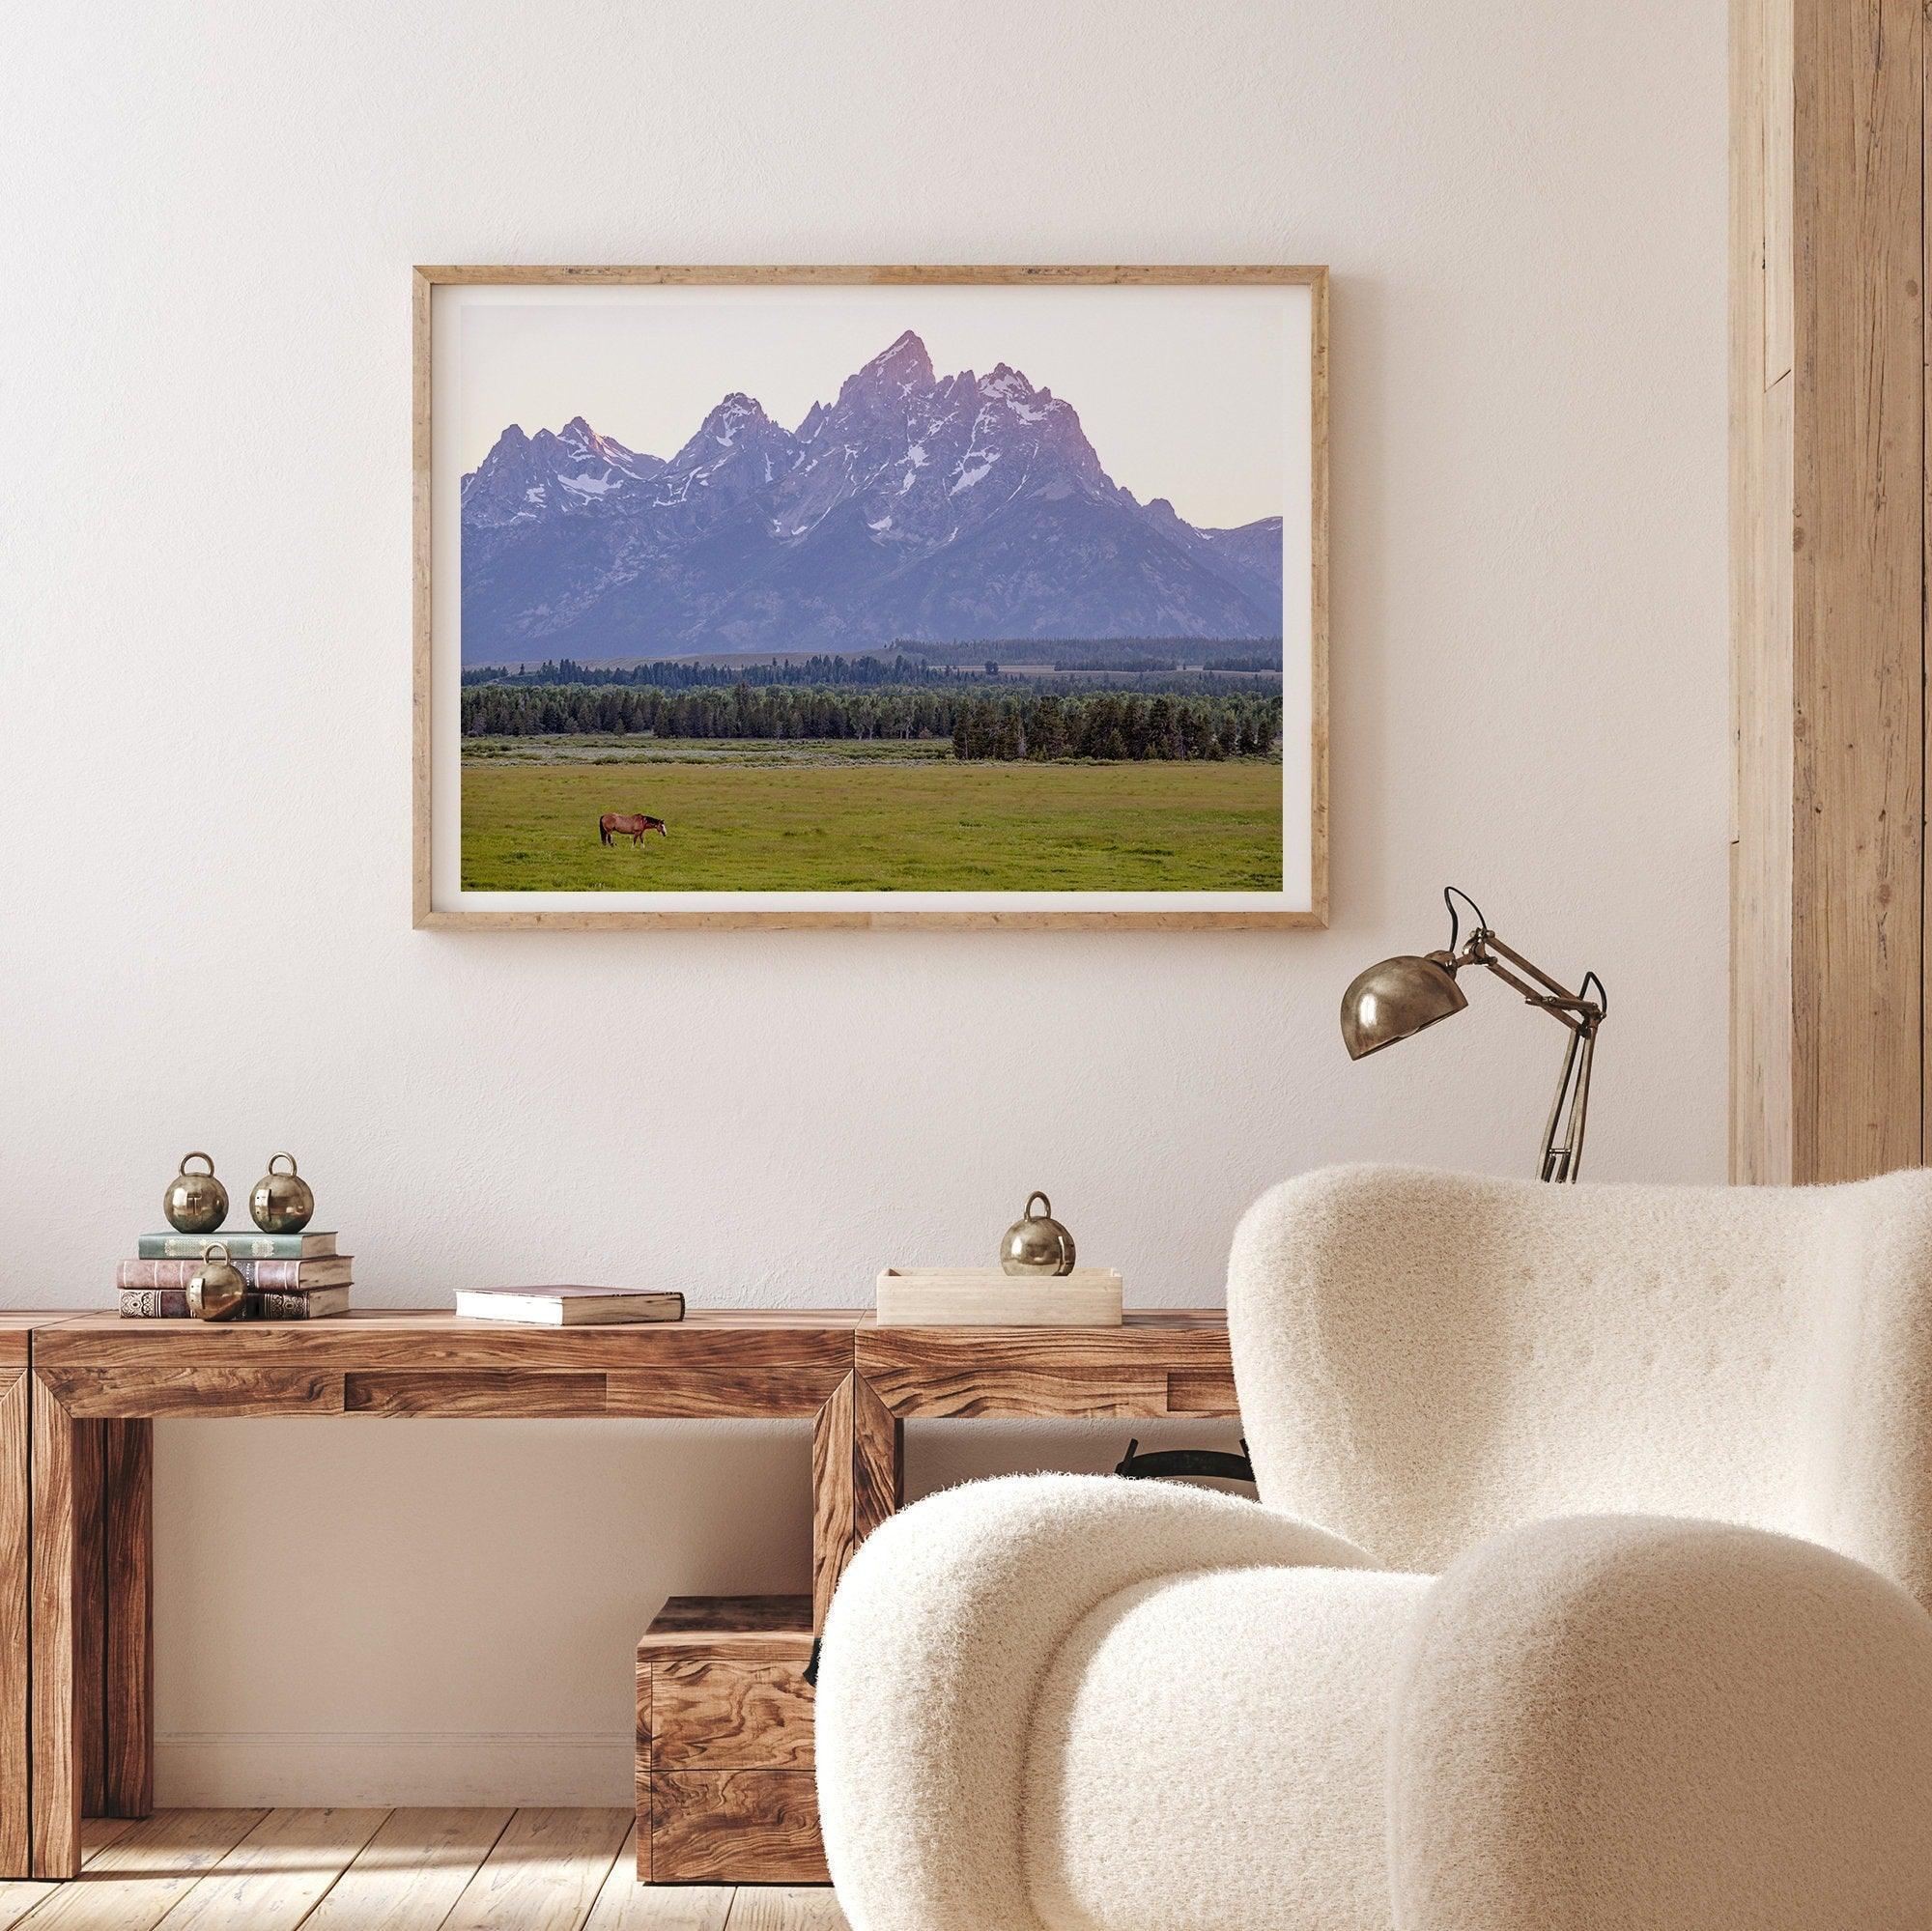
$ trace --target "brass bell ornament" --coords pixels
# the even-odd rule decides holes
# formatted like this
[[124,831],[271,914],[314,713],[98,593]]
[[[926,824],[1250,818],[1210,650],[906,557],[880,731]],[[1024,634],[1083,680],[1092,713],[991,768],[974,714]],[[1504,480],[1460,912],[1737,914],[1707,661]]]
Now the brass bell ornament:
[[[211,1156],[197,1150],[183,1157],[177,1175],[164,1192],[164,1212],[169,1224],[182,1233],[194,1235],[212,1232],[220,1226],[228,1211],[229,1202],[226,1188],[215,1177]],[[206,1163],[206,1173],[190,1173],[188,1164],[196,1159]]]
[[205,1248],[202,1265],[189,1280],[185,1296],[190,1316],[203,1320],[215,1321],[241,1319],[245,1312],[248,1296],[247,1282],[229,1258],[226,1244],[216,1241]]
[[[1023,1217],[1009,1229],[1001,1244],[1001,1266],[1009,1276],[1054,1276],[1070,1274],[1075,1264],[1075,1242],[1067,1229],[1051,1215],[1051,1202],[1044,1193],[1037,1190],[1029,1196]],[[1033,1211],[1036,1201],[1040,1205],[1037,1215]]]
[[[292,1154],[278,1153],[271,1157],[267,1174],[254,1185],[249,1198],[249,1211],[257,1227],[267,1234],[294,1234],[305,1228],[315,1213],[315,1200],[310,1186],[298,1177],[296,1160]],[[286,1160],[289,1168],[285,1174],[276,1173],[276,1163]]]

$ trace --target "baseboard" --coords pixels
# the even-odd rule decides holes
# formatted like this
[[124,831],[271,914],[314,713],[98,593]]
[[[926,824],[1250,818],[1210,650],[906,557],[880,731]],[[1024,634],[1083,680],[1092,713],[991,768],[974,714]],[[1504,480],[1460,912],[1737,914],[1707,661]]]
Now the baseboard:
[[631,1736],[571,1733],[160,1733],[156,1744],[156,1799],[161,1805],[628,1804],[633,1801],[635,1743]]

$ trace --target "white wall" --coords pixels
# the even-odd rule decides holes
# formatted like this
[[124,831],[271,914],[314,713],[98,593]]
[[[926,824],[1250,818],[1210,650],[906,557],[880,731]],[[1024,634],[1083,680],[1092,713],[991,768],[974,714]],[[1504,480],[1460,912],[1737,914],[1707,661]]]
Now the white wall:
[[[1721,0],[1580,8],[1543,0],[997,0],[997,4],[217,4],[85,2],[14,12],[0,28],[5,696],[0,753],[7,910],[0,930],[0,1300],[97,1305],[183,1150],[211,1148],[234,1190],[292,1147],[355,1253],[363,1302],[438,1302],[461,1282],[555,1276],[663,1281],[701,1303],[852,1302],[882,1262],[980,1258],[1037,1183],[1140,1301],[1215,1300],[1229,1229],[1258,1189],[1312,1163],[1369,1156],[1524,1170],[1560,1038],[1492,987],[1454,1029],[1351,1067],[1335,1034],[1340,988],[1372,957],[1441,942],[1440,884],[1466,884],[1505,932],[1558,971],[1599,967],[1613,992],[1590,1150],[1597,1177],[1722,1177],[1725,922]],[[409,265],[414,261],[796,261],[1319,260],[1333,265],[1333,930],[1319,935],[448,936],[409,929]],[[802,1427],[202,1423],[160,1430],[158,1501],[162,1796],[624,1795],[631,1640],[667,1591],[796,1587],[805,1576]],[[916,1481],[1042,1459],[1112,1459],[1124,1431],[915,1433]]]

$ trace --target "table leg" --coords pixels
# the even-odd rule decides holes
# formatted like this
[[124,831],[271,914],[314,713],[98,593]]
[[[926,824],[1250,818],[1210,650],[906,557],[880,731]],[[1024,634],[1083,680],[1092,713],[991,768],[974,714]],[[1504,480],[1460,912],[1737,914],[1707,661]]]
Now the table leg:
[[855,1374],[846,1377],[819,1411],[813,1431],[813,1630],[820,1631],[839,1577],[861,1543],[896,1510],[903,1497],[903,1422],[886,1407],[870,1384]]
[[853,1477],[855,1500],[852,1545],[853,1549],[902,1506],[904,1497],[904,1421],[888,1408],[867,1379],[855,1376],[853,1410]]
[[105,1608],[104,1586],[105,1530],[104,1455],[105,1422],[90,1420],[76,1423],[73,1435],[73,1484],[75,1531],[74,1658],[77,1712],[77,1753],[80,1761],[82,1816],[105,1814]]
[[31,1744],[32,1871],[39,1878],[66,1878],[78,1874],[81,1789],[77,1681],[75,1669],[77,1556],[75,1476],[77,1422],[37,1373],[32,1376]]
[[102,1815],[144,1818],[153,1810],[154,1759],[153,1640],[153,1420],[132,1418],[104,1423],[104,1766]]
[[31,1874],[29,1772],[29,1623],[28,1610],[31,1397],[28,1370],[20,1369],[0,1376],[0,1879],[25,1878]]
[[835,1587],[853,1548],[853,1396],[855,1376],[847,1374],[817,1412],[813,1430],[811,1477],[812,1566],[812,1630],[820,1632]]

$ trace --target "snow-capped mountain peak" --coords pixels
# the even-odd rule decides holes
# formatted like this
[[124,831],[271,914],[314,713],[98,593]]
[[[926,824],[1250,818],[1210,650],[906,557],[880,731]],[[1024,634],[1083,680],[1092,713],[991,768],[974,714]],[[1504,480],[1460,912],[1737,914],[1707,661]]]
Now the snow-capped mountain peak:
[[550,513],[566,512],[608,503],[641,485],[665,467],[660,458],[633,451],[596,432],[581,414],[555,433],[542,428],[531,438],[515,422],[506,427],[482,464],[461,482],[461,500],[465,522],[485,525],[532,521]]
[[770,418],[756,399],[736,390],[726,395],[710,411],[696,432],[671,461],[671,469],[684,469],[695,464],[716,464],[723,455],[741,446],[766,446],[777,440],[791,446],[795,439]]
[[864,365],[840,386],[838,406],[842,408],[866,398],[879,402],[895,401],[933,387],[934,370],[923,342],[916,332],[908,329]]
[[665,648],[882,647],[901,639],[1164,636],[1262,639],[1280,634],[1280,520],[1221,531],[1196,530],[1162,497],[1144,506],[1109,477],[1073,407],[1009,363],[937,378],[921,336],[908,328],[841,383],[832,402],[814,401],[792,434],[743,390],[724,394],[670,462],[637,456],[577,415],[556,435],[509,426],[463,489],[465,660],[516,659],[562,648],[592,659]]
[[797,439],[770,418],[759,402],[743,391],[733,391],[723,397],[659,477],[653,499],[660,506],[673,503],[701,509],[697,492],[711,492],[719,501],[736,502],[749,495],[776,485],[797,464],[799,449]]

